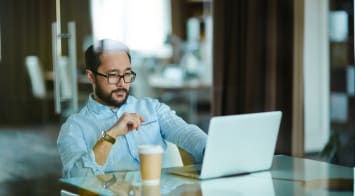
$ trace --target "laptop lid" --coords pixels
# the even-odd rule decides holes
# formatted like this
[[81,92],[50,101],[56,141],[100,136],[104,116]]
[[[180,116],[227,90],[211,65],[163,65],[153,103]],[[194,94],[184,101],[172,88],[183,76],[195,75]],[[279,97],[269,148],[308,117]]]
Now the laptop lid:
[[235,115],[220,116],[212,117],[209,126],[208,139],[200,175],[199,179],[214,178],[224,176],[240,174],[270,169],[276,145],[282,113],[281,111],[274,111],[272,112],[268,112],[254,113]]

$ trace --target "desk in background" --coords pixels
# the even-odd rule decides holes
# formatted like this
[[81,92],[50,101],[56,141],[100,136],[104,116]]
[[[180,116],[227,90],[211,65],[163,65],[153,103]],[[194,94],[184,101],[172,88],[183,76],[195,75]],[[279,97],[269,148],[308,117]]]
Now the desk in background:
[[353,195],[353,168],[335,165],[323,162],[281,155],[276,155],[273,160],[273,164],[270,171],[258,172],[247,175],[221,178],[201,181],[172,175],[168,174],[168,168],[163,170],[160,186],[146,187],[141,185],[140,175],[139,171],[120,172],[91,177],[81,177],[66,179],[60,179],[61,189],[82,195],[121,195],[174,195],[178,196],[183,195],[262,195],[270,196],[298,195],[317,195],[338,196]]
[[182,117],[190,123],[197,124],[201,128],[207,132],[208,127],[208,123],[211,116],[210,108],[211,104],[211,84],[210,84],[199,79],[179,80],[169,79],[165,77],[161,77],[152,75],[148,80],[150,86],[154,92],[161,100],[163,102],[167,104],[176,111],[178,115]]
[[[85,84],[89,85],[91,84],[85,73],[81,73],[79,72],[78,76],[77,74],[78,84]],[[54,75],[53,71],[48,71],[44,73],[44,77],[46,81],[54,81]]]

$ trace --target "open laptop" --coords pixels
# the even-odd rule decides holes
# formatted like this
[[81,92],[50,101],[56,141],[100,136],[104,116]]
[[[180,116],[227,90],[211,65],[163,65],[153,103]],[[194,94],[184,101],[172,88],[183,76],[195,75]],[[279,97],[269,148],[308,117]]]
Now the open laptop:
[[209,126],[208,139],[203,160],[202,165],[192,165],[188,166],[171,168],[168,173],[194,178],[201,179],[215,178],[219,177],[246,174],[253,172],[267,170],[271,168],[272,161],[278,136],[282,113],[281,111],[273,111],[271,112],[251,113],[238,115],[216,116],[211,118]]

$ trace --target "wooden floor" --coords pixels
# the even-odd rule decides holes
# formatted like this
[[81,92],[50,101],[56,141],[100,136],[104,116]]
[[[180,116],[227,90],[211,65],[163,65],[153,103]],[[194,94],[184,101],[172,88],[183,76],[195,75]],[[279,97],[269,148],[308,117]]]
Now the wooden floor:
[[60,195],[60,190],[58,180],[61,176],[62,168],[56,145],[56,140],[59,130],[59,126],[53,125],[41,125],[39,126],[17,127],[0,127],[0,181],[0,195],[5,195],[9,196],[14,195],[25,195],[29,196],[48,195]]

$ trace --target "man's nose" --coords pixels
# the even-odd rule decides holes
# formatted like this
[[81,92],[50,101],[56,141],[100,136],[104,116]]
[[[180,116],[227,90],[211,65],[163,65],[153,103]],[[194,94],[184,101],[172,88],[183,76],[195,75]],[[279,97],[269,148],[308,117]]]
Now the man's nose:
[[123,77],[119,77],[118,80],[119,81],[115,84],[118,86],[124,86],[122,85],[126,82],[124,82],[124,78]]

